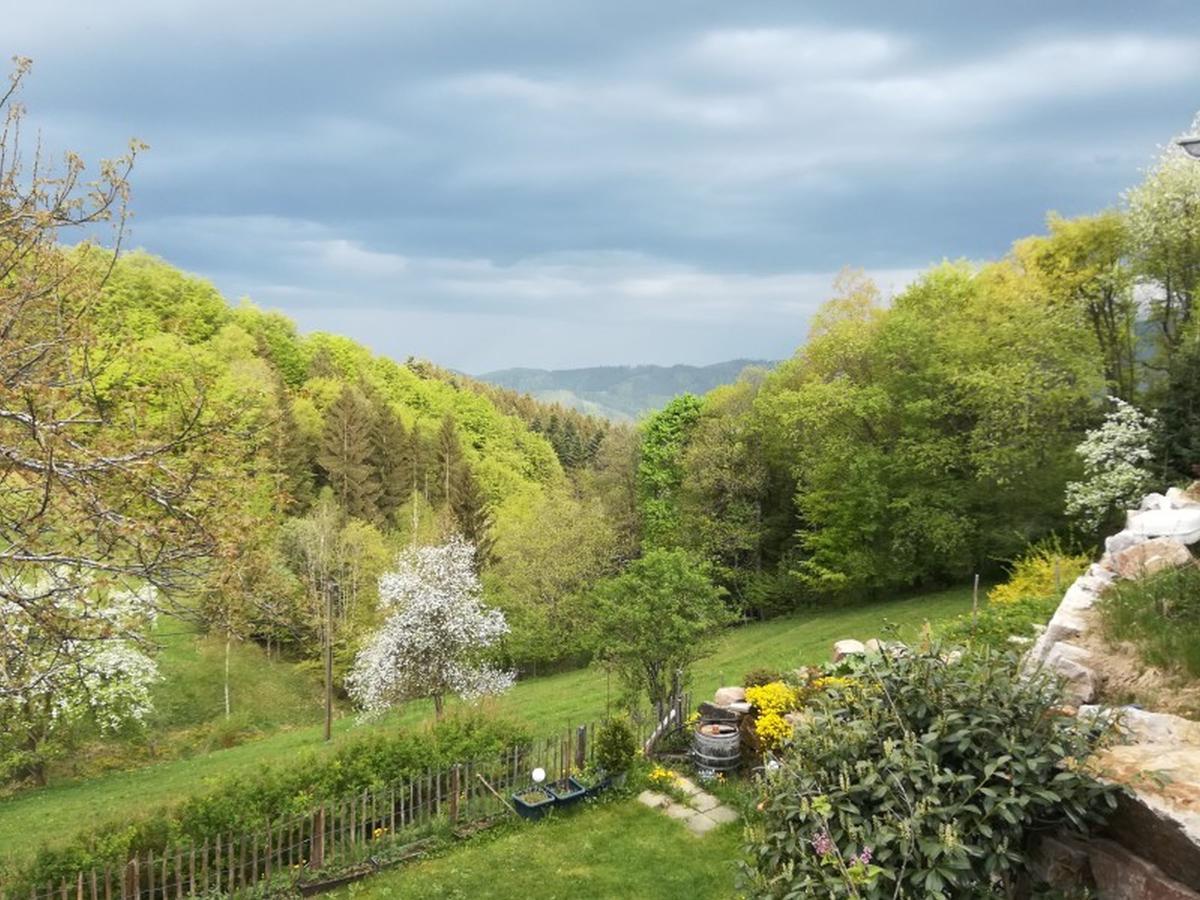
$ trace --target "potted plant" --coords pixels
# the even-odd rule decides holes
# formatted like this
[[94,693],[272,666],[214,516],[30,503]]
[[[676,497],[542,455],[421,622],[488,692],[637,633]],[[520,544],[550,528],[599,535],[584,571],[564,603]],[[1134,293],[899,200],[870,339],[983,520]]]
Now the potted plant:
[[570,781],[580,788],[584,789],[589,797],[597,795],[612,784],[612,777],[594,765],[591,765],[569,777]]
[[588,795],[588,789],[573,777],[568,776],[550,785],[549,792],[553,795],[556,807],[570,807],[582,800]]
[[636,749],[633,731],[624,719],[611,718],[604,721],[596,731],[595,765],[614,785],[620,787],[624,785],[628,771],[634,760]]
[[547,788],[535,784],[523,790],[515,793],[511,797],[514,808],[518,815],[527,820],[536,821],[548,813],[555,805],[556,799],[553,793]]

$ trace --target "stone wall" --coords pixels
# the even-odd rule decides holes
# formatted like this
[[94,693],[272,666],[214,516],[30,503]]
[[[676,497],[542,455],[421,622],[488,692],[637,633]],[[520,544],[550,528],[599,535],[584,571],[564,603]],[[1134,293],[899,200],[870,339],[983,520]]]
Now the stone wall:
[[1069,697],[1081,716],[1119,719],[1127,740],[1098,754],[1094,762],[1106,778],[1127,788],[1104,836],[1084,844],[1066,835],[1045,839],[1040,849],[1041,874],[1060,886],[1090,884],[1102,900],[1145,900],[1200,897],[1200,724],[1172,715],[1128,707],[1114,709],[1097,704],[1104,696],[1108,649],[1100,637],[1095,602],[1116,580],[1141,578],[1173,566],[1196,564],[1190,546],[1200,542],[1200,482],[1188,489],[1148,495],[1137,510],[1129,511],[1124,529],[1106,540],[1104,555],[1070,586],[1053,616],[1028,653],[1026,666],[1045,666],[1065,679]]

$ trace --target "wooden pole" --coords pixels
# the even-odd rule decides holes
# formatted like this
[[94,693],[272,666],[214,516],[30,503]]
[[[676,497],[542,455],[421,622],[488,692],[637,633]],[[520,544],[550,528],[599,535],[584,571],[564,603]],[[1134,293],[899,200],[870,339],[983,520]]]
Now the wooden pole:
[[972,625],[973,629],[977,628],[978,618],[978,595],[980,575],[977,572],[974,577],[973,593],[972,598]]
[[450,790],[448,816],[451,825],[457,825],[459,814],[460,766],[456,764],[451,768],[450,777]]
[[323,804],[314,814],[313,833],[313,841],[311,859],[312,868],[319,869],[324,866],[325,849],[324,844],[325,816],[325,808]]

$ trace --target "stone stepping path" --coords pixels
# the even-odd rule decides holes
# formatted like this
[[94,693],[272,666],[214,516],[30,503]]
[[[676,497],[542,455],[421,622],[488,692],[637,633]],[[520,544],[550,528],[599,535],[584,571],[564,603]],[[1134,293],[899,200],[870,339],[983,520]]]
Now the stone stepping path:
[[734,821],[738,818],[737,813],[723,804],[715,797],[699,788],[689,778],[677,776],[675,784],[686,796],[686,803],[680,803],[669,796],[652,790],[644,790],[638,797],[638,801],[647,807],[660,810],[669,817],[682,821],[693,834],[701,836],[722,824]]

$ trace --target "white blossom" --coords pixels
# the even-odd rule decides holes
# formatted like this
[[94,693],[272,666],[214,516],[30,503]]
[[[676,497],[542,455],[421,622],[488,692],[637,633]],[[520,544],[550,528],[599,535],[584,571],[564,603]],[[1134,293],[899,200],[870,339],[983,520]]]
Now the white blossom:
[[1099,428],[1089,431],[1075,450],[1084,462],[1085,480],[1066,485],[1066,513],[1088,527],[1099,527],[1110,512],[1117,509],[1135,506],[1148,489],[1152,477],[1147,467],[1153,458],[1152,445],[1158,425],[1157,420],[1120,399],[1112,398],[1114,405]]
[[[57,571],[40,583],[17,591],[13,583],[8,584],[6,594],[13,599],[0,603],[0,719],[5,739],[41,743],[51,739],[61,729],[88,717],[103,731],[115,731],[132,722],[141,724],[152,710],[151,688],[160,678],[156,663],[141,650],[133,636],[152,621],[156,595],[153,588],[134,589],[100,588],[79,572]],[[39,618],[32,617],[22,601],[29,597],[38,600]]]
[[515,675],[482,661],[482,655],[509,631],[502,613],[481,603],[482,588],[474,567],[475,547],[458,536],[441,546],[410,548],[400,554],[395,569],[379,578],[380,603],[390,616],[360,651],[347,678],[348,691],[367,715],[376,715],[403,700],[432,696],[440,707],[441,698],[450,692],[468,700],[505,691],[513,685]]

